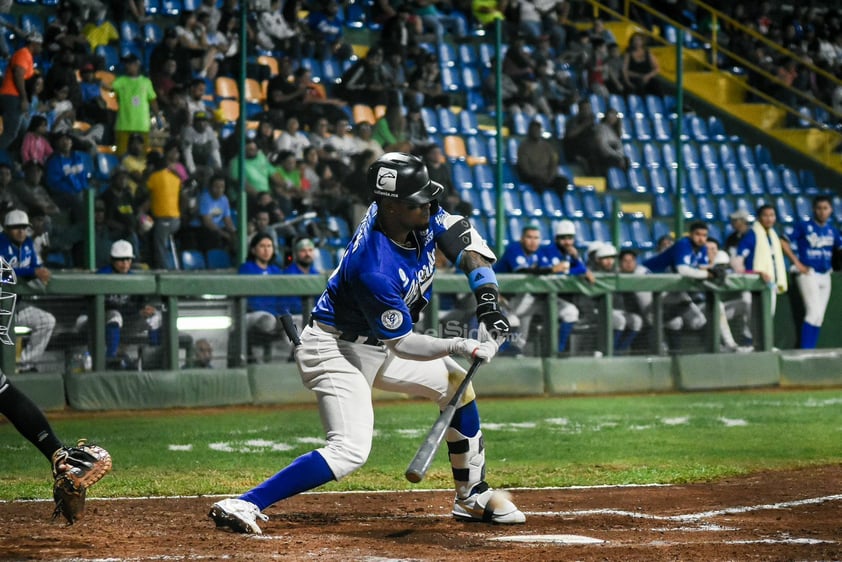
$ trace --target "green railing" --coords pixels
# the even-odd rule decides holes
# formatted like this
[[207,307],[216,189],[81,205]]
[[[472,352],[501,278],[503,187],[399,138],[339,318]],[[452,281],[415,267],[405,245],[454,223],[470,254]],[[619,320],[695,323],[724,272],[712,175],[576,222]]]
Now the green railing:
[[[36,290],[21,282],[17,288],[20,298],[37,305],[45,297],[85,297],[88,303],[88,340],[92,346],[93,366],[94,371],[105,369],[105,296],[111,294],[149,295],[161,301],[164,314],[164,370],[179,370],[179,335],[177,325],[181,299],[217,299],[221,296],[233,303],[232,342],[239,347],[233,355],[235,363],[243,361],[242,351],[245,347],[244,318],[246,297],[270,294],[305,297],[305,309],[324,289],[326,277],[322,275],[277,276],[257,276],[230,274],[207,274],[167,273],[124,276],[57,272],[44,290]],[[754,317],[761,328],[754,341],[756,350],[770,350],[773,344],[773,326],[770,311],[770,294],[765,284],[755,275],[731,275],[723,286],[684,278],[678,275],[640,275],[598,274],[593,285],[577,277],[512,274],[498,276],[502,294],[529,292],[538,295],[546,305],[542,350],[554,350],[558,335],[558,313],[557,296],[562,295],[583,295],[596,300],[598,313],[596,327],[597,349],[607,356],[612,356],[612,293],[617,292],[652,292],[654,316],[652,354],[661,353],[663,338],[663,296],[666,292],[706,292],[707,317],[714,318],[709,311],[717,309],[724,293],[746,291],[754,293]],[[425,318],[425,327],[438,327],[441,295],[467,293],[470,289],[462,274],[439,274],[434,285],[435,291]],[[705,337],[706,351],[717,352],[720,333],[718,322],[708,322]],[[14,355],[12,347],[0,350],[4,372],[14,372]]]

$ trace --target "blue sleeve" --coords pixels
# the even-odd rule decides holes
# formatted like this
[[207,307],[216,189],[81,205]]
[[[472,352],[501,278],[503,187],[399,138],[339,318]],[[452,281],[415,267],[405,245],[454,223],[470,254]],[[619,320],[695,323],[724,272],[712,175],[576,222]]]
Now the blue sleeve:
[[64,187],[61,185],[64,180],[64,175],[60,159],[57,157],[52,157],[47,161],[46,172],[46,182],[50,189],[61,191],[65,191]]
[[675,250],[672,256],[671,266],[677,271],[679,266],[684,265],[693,266],[693,252],[691,242],[686,238],[682,238],[674,244]]
[[214,202],[207,190],[203,190],[201,194],[199,200],[199,215],[203,216],[209,214],[213,208]]
[[31,256],[28,266],[24,267],[19,266],[14,268],[17,275],[24,278],[31,278],[35,277],[35,270],[42,266],[40,258],[35,250],[33,241],[28,237],[24,242],[21,248],[21,254]]
[[570,262],[570,266],[569,275],[583,275],[587,272],[587,268],[585,264],[581,259],[577,258],[571,257]]
[[747,271],[751,271],[753,268],[753,261],[754,249],[756,245],[756,236],[753,230],[749,230],[741,239],[737,251],[737,255],[742,257],[744,260],[744,266]]

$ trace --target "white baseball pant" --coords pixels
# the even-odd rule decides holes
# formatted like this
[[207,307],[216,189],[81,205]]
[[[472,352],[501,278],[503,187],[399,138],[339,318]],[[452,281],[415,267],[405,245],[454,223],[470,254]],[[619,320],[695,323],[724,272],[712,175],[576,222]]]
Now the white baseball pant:
[[29,336],[27,345],[23,348],[21,355],[21,363],[28,363],[38,360],[43,355],[49,342],[56,323],[56,319],[54,315],[37,307],[31,306],[27,306],[17,311],[15,318],[15,325],[31,329]]
[[804,321],[814,326],[818,327],[822,326],[824,317],[831,293],[831,277],[829,273],[817,273],[811,270],[809,274],[801,274],[795,277],[805,306],[805,316]]

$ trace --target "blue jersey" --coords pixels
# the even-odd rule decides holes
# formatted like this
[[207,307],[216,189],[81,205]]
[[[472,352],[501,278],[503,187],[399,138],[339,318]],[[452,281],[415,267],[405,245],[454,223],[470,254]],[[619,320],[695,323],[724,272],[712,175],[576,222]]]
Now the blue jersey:
[[[291,296],[284,297],[280,297],[280,306],[292,314],[301,314],[303,310],[301,297]],[[304,271],[294,262],[282,270],[284,275],[320,274],[320,273],[313,263],[308,269],[309,270]]]
[[35,250],[33,242],[31,238],[27,237],[20,246],[13,242],[6,233],[0,233],[0,254],[14,270],[17,276],[25,279],[35,277],[35,269],[42,267],[40,258]]
[[643,265],[653,273],[678,273],[678,267],[684,265],[696,268],[700,268],[709,264],[707,249],[704,245],[697,249],[695,249],[689,237],[683,237],[674,244],[662,252],[651,257],[643,262]]
[[833,252],[842,247],[842,236],[839,231],[828,222],[822,227],[813,219],[797,223],[791,236],[791,240],[797,248],[797,254],[800,261],[806,266],[811,268],[818,273],[825,273],[831,271]]
[[[254,296],[247,298],[247,309],[249,312],[258,311],[265,311],[277,316],[285,312],[281,298],[276,296]],[[250,260],[243,263],[238,270],[238,274],[263,275],[281,275],[282,271],[275,264],[269,264],[265,269],[259,266],[256,262]]]
[[567,275],[575,276],[587,274],[587,267],[582,260],[563,251],[555,244],[551,244],[542,247],[540,251],[545,255],[545,258],[549,264],[549,267],[553,267],[559,263],[566,262],[570,263]]
[[532,269],[538,269],[551,267],[546,255],[542,254],[541,249],[528,255],[520,241],[515,241],[508,244],[501,258],[495,263],[493,268],[496,273],[504,273],[525,272]]
[[373,336],[382,340],[390,340],[407,335],[431,296],[436,257],[435,240],[446,231],[443,223],[448,213],[441,209],[431,216],[428,230],[415,230],[416,247],[409,249],[400,247],[386,236],[376,224],[377,204],[373,203],[355,232],[339,265],[328,280],[326,289],[318,300],[312,313],[313,318],[338,330],[348,337]]

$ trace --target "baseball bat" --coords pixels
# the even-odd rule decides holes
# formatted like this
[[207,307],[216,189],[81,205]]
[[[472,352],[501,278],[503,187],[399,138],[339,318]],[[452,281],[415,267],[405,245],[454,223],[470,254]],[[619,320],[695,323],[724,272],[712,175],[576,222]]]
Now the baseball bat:
[[299,336],[298,331],[294,323],[290,313],[285,313],[277,317],[281,323],[285,333],[294,347],[299,346],[301,342]]
[[433,459],[452,420],[458,405],[462,398],[468,385],[481,364],[483,363],[483,359],[476,359],[470,367],[466,375],[449,402],[431,428],[411,461],[405,473],[406,479],[413,483],[418,483],[423,479],[430,466]]

